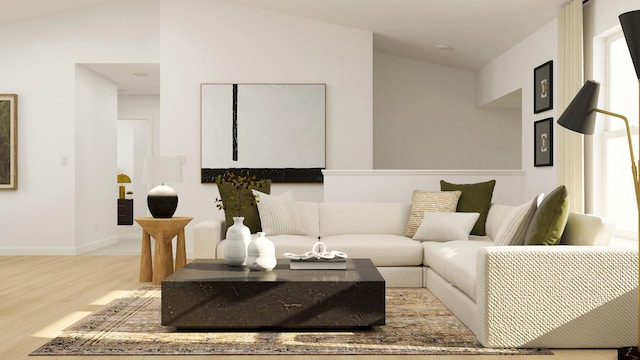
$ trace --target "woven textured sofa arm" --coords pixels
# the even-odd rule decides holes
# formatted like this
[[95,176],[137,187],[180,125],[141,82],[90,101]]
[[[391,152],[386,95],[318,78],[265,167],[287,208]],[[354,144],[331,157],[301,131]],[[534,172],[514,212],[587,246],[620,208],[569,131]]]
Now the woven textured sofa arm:
[[489,347],[611,348],[626,346],[637,342],[638,253],[635,249],[587,246],[512,246],[508,247],[490,247],[481,249],[478,255],[476,293],[479,319],[484,325],[477,336],[482,345]]
[[213,259],[217,258],[216,249],[219,242],[224,239],[226,224],[225,220],[219,220],[209,220],[196,224],[193,229],[193,235],[194,243],[193,248],[194,254],[194,258],[199,259],[205,258]]

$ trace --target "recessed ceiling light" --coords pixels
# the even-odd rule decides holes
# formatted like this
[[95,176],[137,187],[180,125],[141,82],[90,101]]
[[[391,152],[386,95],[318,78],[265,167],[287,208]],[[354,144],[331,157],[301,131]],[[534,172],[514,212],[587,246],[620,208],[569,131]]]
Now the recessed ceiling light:
[[148,75],[147,73],[141,72],[137,72],[135,73],[132,74],[139,77],[143,77]]
[[441,51],[453,51],[454,49],[454,48],[448,45],[438,44],[440,45],[436,45],[436,48]]

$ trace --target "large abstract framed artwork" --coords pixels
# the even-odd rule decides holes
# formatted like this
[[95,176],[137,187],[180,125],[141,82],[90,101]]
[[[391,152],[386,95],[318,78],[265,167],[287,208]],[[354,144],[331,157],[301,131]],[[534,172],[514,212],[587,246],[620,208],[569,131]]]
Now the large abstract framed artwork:
[[255,175],[262,178],[268,178],[275,182],[323,182],[322,170],[325,166],[325,84],[225,84],[203,83],[201,87],[201,182],[206,183],[215,182],[216,176],[229,170],[246,175]]
[[17,189],[17,108],[17,102],[18,98],[16,94],[0,94],[0,190],[7,189]]
[[549,110],[553,108],[553,61],[548,61],[534,69],[534,113],[540,113]]
[[541,120],[534,122],[534,167],[547,166],[553,166],[553,126],[552,117],[547,119]]

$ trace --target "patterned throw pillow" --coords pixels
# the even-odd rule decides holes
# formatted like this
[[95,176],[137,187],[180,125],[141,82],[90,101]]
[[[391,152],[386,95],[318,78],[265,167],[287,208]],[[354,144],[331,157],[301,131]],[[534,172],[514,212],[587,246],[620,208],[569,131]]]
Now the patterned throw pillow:
[[277,196],[268,195],[255,190],[252,190],[257,197],[257,206],[263,232],[265,232],[267,236],[284,234],[295,235],[305,235],[305,230],[301,220],[296,210],[295,204],[289,191]]
[[528,227],[538,207],[544,196],[544,194],[539,194],[530,201],[520,206],[511,214],[506,218],[503,224],[500,228],[494,240],[495,244],[499,246],[518,245],[524,245],[525,235]]
[[460,191],[435,191],[413,190],[412,199],[409,218],[406,230],[406,236],[413,238],[423,219],[425,211],[432,212],[455,212],[461,193]]

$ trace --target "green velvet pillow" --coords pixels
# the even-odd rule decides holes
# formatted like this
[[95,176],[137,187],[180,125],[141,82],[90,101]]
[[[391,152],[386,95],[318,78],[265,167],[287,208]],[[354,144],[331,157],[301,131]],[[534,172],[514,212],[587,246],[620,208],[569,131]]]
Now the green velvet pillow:
[[491,202],[496,180],[491,180],[483,183],[467,184],[454,184],[441,180],[440,183],[441,187],[441,191],[461,191],[461,195],[458,202],[456,212],[472,212],[479,213],[480,215],[470,234],[483,236],[486,235],[485,225]]
[[525,245],[553,245],[558,244],[561,238],[569,216],[569,196],[566,187],[563,185],[556,188],[543,199],[535,213],[527,229],[525,237]]
[[[247,207],[242,215],[244,218],[244,225],[248,227],[253,234],[262,231],[257,205],[255,204]],[[235,189],[235,185],[231,183],[219,183],[218,188],[222,202],[234,201],[233,196]],[[254,189],[263,193],[268,194],[270,193],[271,180],[267,180],[263,186],[259,185],[241,189],[241,199],[247,199],[253,195],[250,189]],[[225,210],[225,217],[227,229],[234,224],[233,217],[238,215],[233,214],[230,210]]]

